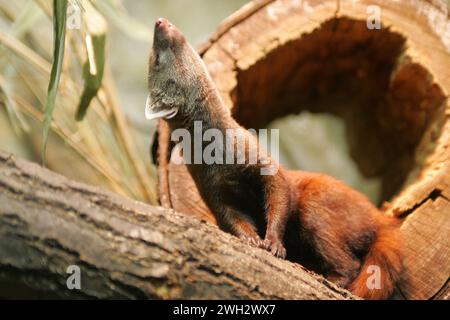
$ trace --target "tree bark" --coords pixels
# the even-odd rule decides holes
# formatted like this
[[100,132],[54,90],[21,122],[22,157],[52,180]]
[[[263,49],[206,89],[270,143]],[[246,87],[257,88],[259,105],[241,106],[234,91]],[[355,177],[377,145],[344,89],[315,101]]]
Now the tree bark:
[[[207,222],[158,207],[154,207],[93,187],[69,180],[37,165],[0,151],[0,298],[83,298],[240,299],[353,299],[350,293],[305,270],[301,266],[275,258],[263,250],[251,247]],[[81,270],[81,289],[69,290],[66,283],[68,277],[67,268],[76,264]]]

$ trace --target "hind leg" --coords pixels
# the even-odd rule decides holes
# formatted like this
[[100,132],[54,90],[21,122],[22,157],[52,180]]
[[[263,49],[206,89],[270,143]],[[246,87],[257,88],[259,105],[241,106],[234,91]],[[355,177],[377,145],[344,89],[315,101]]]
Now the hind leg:
[[331,281],[341,287],[347,288],[357,275],[361,267],[361,263],[351,252],[346,250],[340,242],[336,240],[336,235],[330,234],[321,230],[316,233],[313,238],[313,250],[315,253],[318,261],[316,263],[327,280]]
[[271,178],[267,184],[265,191],[266,195],[267,211],[266,209],[267,224],[266,233],[262,247],[270,252],[275,256],[284,259],[286,256],[286,250],[284,246],[284,238],[287,222],[290,216],[290,189],[284,177],[280,172],[279,174]]
[[325,278],[340,287],[344,288],[348,288],[349,286],[352,282],[355,276],[352,272],[336,272],[334,271],[324,275]]
[[327,279],[327,280],[331,281],[341,287],[347,288],[357,275],[359,271],[360,267],[360,262],[356,259],[352,257],[352,255],[339,248],[333,247],[325,247],[327,248],[322,247],[320,251],[322,254],[322,258],[327,270],[324,275]]

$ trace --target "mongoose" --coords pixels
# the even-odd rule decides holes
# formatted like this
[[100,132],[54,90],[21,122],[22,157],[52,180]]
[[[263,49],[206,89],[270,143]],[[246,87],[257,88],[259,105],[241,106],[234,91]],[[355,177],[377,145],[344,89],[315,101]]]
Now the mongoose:
[[[398,238],[398,227],[393,219],[386,217],[361,194],[333,178],[322,174],[285,170],[266,154],[258,151],[257,163],[223,164],[187,163],[187,167],[203,199],[215,216],[221,228],[252,244],[266,249],[276,256],[282,258],[286,256],[285,242],[288,249],[288,258],[293,258],[311,269],[321,273],[328,279],[364,298],[377,299],[387,298],[391,294],[398,279],[402,266]],[[175,26],[161,17],[156,23],[148,70],[149,95],[146,107],[146,118],[165,118],[171,130],[186,129],[194,136],[194,121],[201,121],[203,131],[214,128],[225,134],[226,129],[234,129],[246,141],[245,150],[246,155],[259,148],[257,139],[234,120],[221,98],[201,58]],[[277,165],[278,171],[272,175],[261,175],[261,169],[268,165]],[[368,277],[376,277],[379,272],[380,287]]]

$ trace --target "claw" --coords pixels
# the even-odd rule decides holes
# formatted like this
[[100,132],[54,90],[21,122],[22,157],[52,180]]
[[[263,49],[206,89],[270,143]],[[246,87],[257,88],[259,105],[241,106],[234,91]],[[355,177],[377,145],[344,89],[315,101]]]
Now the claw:
[[262,241],[263,240],[258,237],[244,236],[240,236],[241,240],[242,240],[248,244],[252,246],[259,247],[261,246]]
[[270,240],[266,239],[264,239],[262,243],[261,249],[262,248],[269,251],[270,247],[271,249],[272,244]]
[[286,255],[286,250],[281,242],[277,241],[278,242],[274,242],[268,239],[266,239],[262,242],[262,246],[261,247],[268,251],[273,255],[279,258],[284,259],[285,259]]

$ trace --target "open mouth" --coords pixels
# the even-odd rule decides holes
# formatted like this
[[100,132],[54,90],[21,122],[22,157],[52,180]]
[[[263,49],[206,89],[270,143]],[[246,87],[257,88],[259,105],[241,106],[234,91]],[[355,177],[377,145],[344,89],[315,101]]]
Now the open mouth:
[[145,109],[145,118],[148,120],[160,119],[161,118],[170,119],[174,117],[178,112],[178,108],[174,107],[169,109],[159,110],[154,110],[151,105],[151,100],[150,95],[149,95],[146,102]]

